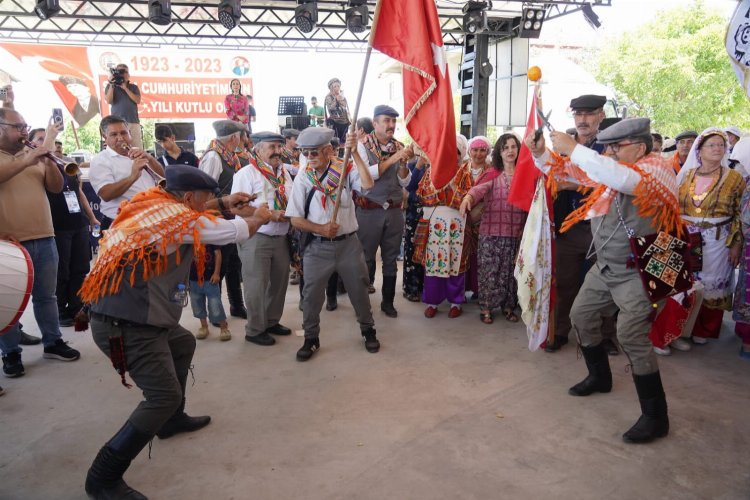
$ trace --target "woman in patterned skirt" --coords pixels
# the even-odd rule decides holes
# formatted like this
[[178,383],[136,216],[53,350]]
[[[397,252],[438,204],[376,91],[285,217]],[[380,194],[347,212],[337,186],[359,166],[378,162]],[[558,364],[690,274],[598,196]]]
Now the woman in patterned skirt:
[[472,180],[467,159],[468,141],[463,135],[457,135],[457,159],[458,169],[452,180],[444,187],[436,189],[430,179],[429,170],[425,173],[418,189],[417,194],[423,206],[423,217],[420,221],[415,236],[414,260],[421,263],[425,269],[424,288],[422,298],[427,307],[424,313],[428,319],[436,315],[438,305],[446,300],[451,304],[449,318],[456,318],[462,314],[461,304],[465,303],[465,273],[467,265],[467,255],[463,251],[465,219],[459,212],[461,200],[472,186]]
[[480,201],[485,201],[479,232],[478,266],[479,274],[479,300],[482,322],[489,324],[493,322],[492,310],[502,307],[504,316],[511,322],[517,322],[519,318],[514,311],[518,305],[517,284],[513,274],[515,262],[527,213],[508,203],[508,195],[520,147],[520,141],[514,134],[504,134],[497,141],[493,150],[493,165],[498,174],[491,181],[474,186],[464,198],[460,208],[461,214],[465,214]]
[[740,219],[740,203],[745,187],[745,182],[737,171],[730,169],[725,159],[727,140],[725,133],[718,128],[709,128],[698,136],[678,177],[680,211],[690,233],[701,233],[703,258],[703,266],[701,270],[694,272],[694,278],[704,286],[703,301],[692,332],[694,344],[705,344],[707,338],[718,338],[721,328],[724,311],[731,310],[734,287],[734,270],[740,260],[743,240]]

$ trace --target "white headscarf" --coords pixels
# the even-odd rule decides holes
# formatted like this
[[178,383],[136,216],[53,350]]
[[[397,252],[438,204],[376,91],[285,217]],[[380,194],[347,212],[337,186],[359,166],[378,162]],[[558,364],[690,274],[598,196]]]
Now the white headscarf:
[[[717,135],[723,138],[726,145],[728,145],[728,140],[726,134],[723,130],[716,127],[711,127],[706,129],[697,137],[692,146],[684,164],[677,175],[677,186],[681,185],[689,170],[698,169],[701,165],[698,149],[705,140],[710,136]],[[721,161],[721,166],[725,167],[729,166],[728,162],[729,156],[727,151]]]
[[468,160],[468,139],[461,134],[457,134],[457,138],[456,142],[458,151],[462,154],[462,161]]
[[735,145],[730,156],[730,160],[736,160],[739,164],[734,168],[746,179],[750,173],[750,137],[742,137]]

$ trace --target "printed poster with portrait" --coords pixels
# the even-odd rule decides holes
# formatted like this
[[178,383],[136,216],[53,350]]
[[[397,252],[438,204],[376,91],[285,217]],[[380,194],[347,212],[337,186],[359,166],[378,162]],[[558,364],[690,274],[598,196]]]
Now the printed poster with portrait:
[[109,106],[104,98],[104,90],[111,76],[110,68],[122,63],[129,67],[130,81],[139,87],[142,99],[139,105],[139,117],[168,120],[205,118],[212,119],[225,118],[224,97],[231,92],[230,81],[234,78],[240,79],[243,95],[253,95],[252,67],[250,60],[242,53],[200,51],[196,50],[119,48],[24,44],[9,44],[0,44],[0,77],[21,87],[33,86],[41,96],[38,101],[46,103],[50,100],[42,84],[51,86],[63,106],[79,127],[84,125],[100,114],[104,116],[109,115]]

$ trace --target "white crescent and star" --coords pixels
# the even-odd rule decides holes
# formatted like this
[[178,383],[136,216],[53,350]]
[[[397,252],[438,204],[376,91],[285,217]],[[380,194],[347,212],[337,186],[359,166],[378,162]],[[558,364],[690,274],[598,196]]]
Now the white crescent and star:
[[442,77],[445,78],[446,73],[447,69],[447,60],[444,45],[439,46],[431,42],[431,46],[433,54],[433,64],[437,66],[440,72]]

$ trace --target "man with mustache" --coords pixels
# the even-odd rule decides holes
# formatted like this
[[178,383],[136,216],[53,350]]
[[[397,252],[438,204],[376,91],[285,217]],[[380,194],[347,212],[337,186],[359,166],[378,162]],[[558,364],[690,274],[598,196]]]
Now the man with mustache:
[[370,166],[370,172],[375,182],[374,187],[365,194],[356,198],[357,218],[359,225],[358,235],[363,247],[368,268],[370,284],[368,291],[374,293],[374,283],[376,264],[375,260],[378,247],[381,251],[383,277],[381,310],[389,317],[397,318],[397,312],[393,305],[397,278],[397,259],[399,255],[404,226],[404,216],[402,211],[403,191],[411,179],[411,173],[405,163],[414,156],[412,148],[394,139],[396,120],[399,115],[395,109],[386,105],[377,105],[373,114],[373,132],[367,135],[358,145],[358,153]]
[[[556,293],[557,300],[555,308],[555,339],[547,344],[544,351],[551,353],[557,351],[568,342],[569,333],[571,329],[570,312],[573,302],[583,282],[583,276],[595,259],[595,255],[589,255],[592,238],[589,220],[579,221],[565,233],[560,233],[559,229],[565,218],[583,203],[585,195],[577,191],[577,186],[563,186],[554,202],[554,216],[556,235],[555,259]],[[603,107],[606,103],[606,96],[583,95],[571,100],[570,105],[574,116],[575,126],[575,139],[577,143],[600,153],[604,153],[604,147],[596,142],[596,136],[605,117]],[[615,336],[614,318],[605,318],[602,328],[603,340],[602,344],[609,354],[614,355],[618,354],[618,349],[612,340]]]
[[245,303],[248,310],[245,340],[263,346],[273,345],[276,341],[271,335],[291,335],[291,330],[279,323],[283,312],[290,267],[290,254],[287,236],[290,225],[285,215],[289,195],[294,182],[282,161],[284,136],[271,132],[259,132],[252,135],[254,145],[252,157],[248,165],[235,174],[232,189],[233,193],[242,192],[257,196],[251,205],[237,213],[250,215],[256,207],[267,205],[271,211],[271,222],[259,228],[255,237],[238,244],[240,259],[242,263]]
[[[363,253],[357,234],[358,225],[352,200],[352,192],[366,192],[374,185],[368,166],[357,151],[355,134],[347,134],[347,146],[351,148],[354,164],[344,165],[335,155],[331,142],[334,132],[330,129],[319,127],[310,127],[301,132],[298,141],[303,156],[307,162],[305,169],[300,171],[294,182],[294,187],[286,214],[294,227],[306,233],[304,253],[303,326],[305,333],[305,342],[297,353],[297,360],[301,362],[308,361],[319,348],[320,316],[324,298],[324,291],[331,275],[336,271],[343,280],[365,341],[365,349],[372,354],[378,352],[380,344],[377,338],[367,288],[369,282]],[[331,221],[338,196],[342,196],[336,222]],[[341,182],[345,183],[340,194],[337,188]]]
[[131,200],[134,195],[157,185],[154,177],[145,170],[147,166],[160,176],[164,176],[163,166],[144,150],[134,147],[129,125],[125,119],[111,114],[100,121],[100,131],[107,147],[92,158],[89,174],[90,183],[101,199],[100,210],[102,214],[101,229],[107,230],[117,216],[121,202]]
[[[219,197],[232,193],[234,175],[242,166],[240,159],[236,153],[237,148],[242,144],[242,135],[248,132],[242,123],[226,119],[215,121],[212,125],[216,133],[216,138],[210,143],[199,164],[199,169],[205,172],[219,183]],[[242,267],[237,250],[237,245],[230,243],[221,247],[222,254],[221,277],[225,279],[228,299],[230,304],[230,315],[246,319],[247,315],[242,293],[241,280]],[[224,211],[225,218],[233,219],[234,215]]]

